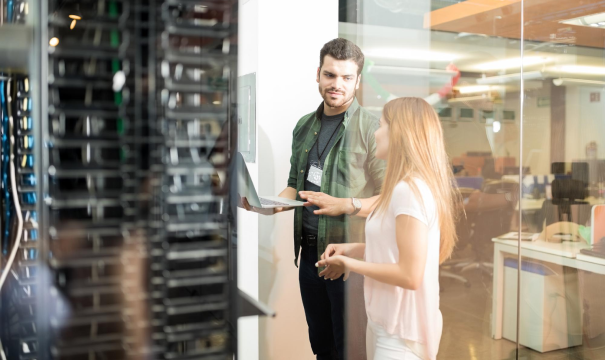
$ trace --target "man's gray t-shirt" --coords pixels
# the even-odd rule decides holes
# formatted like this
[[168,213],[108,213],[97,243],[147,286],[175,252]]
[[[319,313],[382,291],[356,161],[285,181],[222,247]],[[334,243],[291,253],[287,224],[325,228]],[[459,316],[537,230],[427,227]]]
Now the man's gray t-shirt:
[[[307,180],[309,172],[310,166],[315,163],[320,163],[322,168],[326,158],[336,141],[338,134],[338,129],[344,118],[345,112],[337,115],[329,116],[322,114],[321,125],[317,140],[309,151],[305,175],[304,191],[311,191],[320,192],[321,188]],[[304,207],[303,216],[303,233],[307,234],[316,235],[318,231],[319,215],[315,215],[312,211],[319,210],[317,206]],[[319,159],[319,154],[321,154],[321,159]]]

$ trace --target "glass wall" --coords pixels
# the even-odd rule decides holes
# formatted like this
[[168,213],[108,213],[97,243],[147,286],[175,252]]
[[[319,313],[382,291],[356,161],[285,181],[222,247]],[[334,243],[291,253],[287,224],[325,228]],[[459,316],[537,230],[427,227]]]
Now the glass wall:
[[604,48],[605,6],[597,2],[549,1],[433,1],[341,0],[339,35],[359,45],[367,58],[357,97],[361,105],[379,116],[385,103],[394,97],[417,96],[430,101],[441,118],[448,153],[464,203],[457,226],[459,241],[451,259],[440,267],[441,307],[444,323],[438,359],[605,359],[605,287],[602,276],[605,272],[605,252],[598,243],[605,235],[605,215],[597,205],[602,204],[605,173],[605,111],[603,95],[605,84]]
[[[605,359],[605,198],[605,4],[595,0],[338,0],[338,32],[333,31],[333,10],[316,3],[301,6],[291,19],[276,13],[292,11],[276,0],[271,6],[251,0],[242,5],[242,18],[250,20],[241,27],[240,76],[254,74],[257,85],[257,156],[246,164],[261,193],[276,194],[283,190],[290,160],[291,133],[301,116],[315,110],[321,100],[316,92],[315,74],[320,47],[336,35],[356,43],[366,55],[357,100],[362,107],[379,117],[390,99],[409,96],[425,98],[439,114],[450,162],[464,202],[456,209],[458,242],[450,259],[440,265],[440,307],[443,317],[443,329],[437,359]],[[306,320],[297,281],[300,271],[291,265],[293,216],[260,217],[239,211],[240,241],[240,287],[274,308],[278,316],[240,325],[240,334],[257,336],[245,350],[261,359],[313,359]],[[366,327],[362,276],[353,276],[346,284],[347,360],[366,359],[365,337]],[[282,73],[289,73],[296,102],[274,91],[282,88]],[[298,53],[284,62],[283,53]],[[307,26],[310,18],[318,26]]]
[[[521,139],[523,143],[522,164],[532,170],[523,179],[521,207],[523,228],[532,231],[542,231],[539,239],[531,243],[521,242],[522,267],[519,291],[519,332],[520,354],[559,354],[562,358],[585,359],[597,359],[605,357],[605,318],[604,293],[605,255],[599,244],[605,234],[601,230],[605,223],[602,213],[603,195],[603,181],[605,174],[605,110],[602,96],[605,83],[604,46],[605,5],[597,2],[553,2],[524,1],[523,10],[525,20],[523,45],[525,64],[522,72],[524,89],[523,118]],[[506,287],[502,301],[506,304]],[[502,245],[502,252],[509,251]],[[539,268],[538,272],[528,269]]]
[[[362,105],[379,116],[385,103],[392,98],[406,96],[422,97],[431,103],[440,116],[448,152],[458,185],[464,198],[463,208],[457,209],[459,219],[457,226],[459,241],[451,259],[440,267],[441,307],[444,323],[438,359],[508,359],[516,357],[516,340],[494,340],[491,328],[493,308],[494,274],[494,243],[491,239],[518,230],[519,167],[521,162],[520,134],[521,124],[520,90],[521,42],[519,38],[505,36],[512,23],[520,23],[521,7],[483,6],[472,2],[444,1],[422,1],[412,2],[367,0],[341,7],[340,35],[358,44],[366,55],[366,65],[362,77],[362,86],[357,97]],[[538,167],[541,159],[533,157],[533,171],[542,172]],[[351,17],[353,7],[357,7],[357,17]],[[508,72],[518,75],[499,78]]]

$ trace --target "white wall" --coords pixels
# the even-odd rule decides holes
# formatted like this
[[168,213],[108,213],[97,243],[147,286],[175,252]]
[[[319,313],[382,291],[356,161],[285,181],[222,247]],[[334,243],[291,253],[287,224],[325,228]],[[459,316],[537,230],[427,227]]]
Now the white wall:
[[[238,208],[238,288],[258,300],[258,216]],[[241,0],[239,6],[238,51],[238,76],[258,72],[258,16],[259,0]],[[238,322],[238,358],[245,360],[258,360],[258,316],[241,318]],[[258,157],[255,163],[248,163],[248,169],[254,182],[258,181]]]
[[[300,117],[315,110],[322,100],[318,92],[315,76],[319,60],[319,52],[324,43],[338,36],[338,0],[310,0],[303,2],[271,0],[240,1],[239,59],[238,76],[256,71],[257,91],[256,117],[257,121],[257,163],[247,165],[261,195],[278,194],[287,186],[293,129]],[[278,313],[275,318],[248,319],[240,320],[238,350],[240,359],[248,360],[314,359],[308,340],[308,333],[298,285],[298,270],[294,265],[293,224],[293,211],[268,217],[239,212],[238,217],[238,281],[240,288],[273,308]]]
[[[338,0],[312,0],[294,3],[281,0],[260,0],[258,49],[259,53],[257,109],[259,153],[259,191],[263,194],[277,194],[286,188],[290,164],[292,132],[299,118],[315,110],[322,100],[319,94],[315,80],[319,59],[319,51],[326,42],[338,37]],[[278,312],[275,319],[260,319],[260,359],[312,359],[313,355],[308,340],[308,332],[298,285],[298,270],[294,265],[293,224],[293,211],[272,217],[259,217],[259,298]]]
[[[570,161],[582,159],[586,159],[586,145],[592,141],[597,141],[598,149],[597,157],[601,159],[605,158],[605,91],[599,88],[588,87],[584,86],[567,86],[566,93],[566,123],[565,160]],[[600,102],[590,102],[590,93],[600,93]]]

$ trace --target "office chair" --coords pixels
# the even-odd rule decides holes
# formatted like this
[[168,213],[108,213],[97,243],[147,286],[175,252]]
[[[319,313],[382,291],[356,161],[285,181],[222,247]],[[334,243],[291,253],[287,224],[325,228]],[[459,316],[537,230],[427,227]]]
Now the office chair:
[[471,189],[471,190],[475,189],[479,190],[482,188],[484,180],[482,177],[456,177],[455,179],[457,183],[460,190],[465,189]]
[[541,211],[544,222],[546,226],[559,222],[565,221],[577,223],[584,226],[589,221],[592,206],[585,200],[587,193],[587,188],[586,183],[580,180],[565,178],[559,178],[552,181],[552,200],[548,200],[544,201]]
[[493,250],[492,239],[510,231],[513,216],[517,207],[519,186],[517,182],[499,181],[486,183],[483,189],[483,193],[488,194],[502,194],[505,200],[504,205],[494,206],[488,204],[480,205],[476,212],[467,214],[470,228],[469,241],[473,251],[474,257],[472,261],[456,265],[462,273],[473,269],[477,269],[491,276],[493,271]]
[[[457,214],[456,232],[458,237],[458,241],[454,250],[453,258],[446,261],[440,265],[440,270],[439,275],[440,277],[453,279],[462,283],[467,287],[471,287],[471,284],[467,278],[460,274],[460,267],[456,267],[460,264],[469,264],[474,258],[456,258],[456,253],[464,251],[469,244],[470,226],[463,207],[462,205],[460,208],[456,210]],[[463,199],[467,199],[475,190],[474,188],[467,188],[461,187],[459,190]],[[443,291],[443,286],[441,288]]]

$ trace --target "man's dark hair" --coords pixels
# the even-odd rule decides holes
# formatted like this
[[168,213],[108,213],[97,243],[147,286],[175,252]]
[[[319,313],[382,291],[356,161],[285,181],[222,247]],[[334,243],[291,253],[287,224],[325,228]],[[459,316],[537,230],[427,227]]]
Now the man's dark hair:
[[361,72],[364,65],[364,56],[361,50],[357,45],[350,41],[342,38],[337,38],[326,43],[320,51],[320,69],[323,65],[325,56],[328,55],[337,60],[352,60],[358,65],[358,76]]

